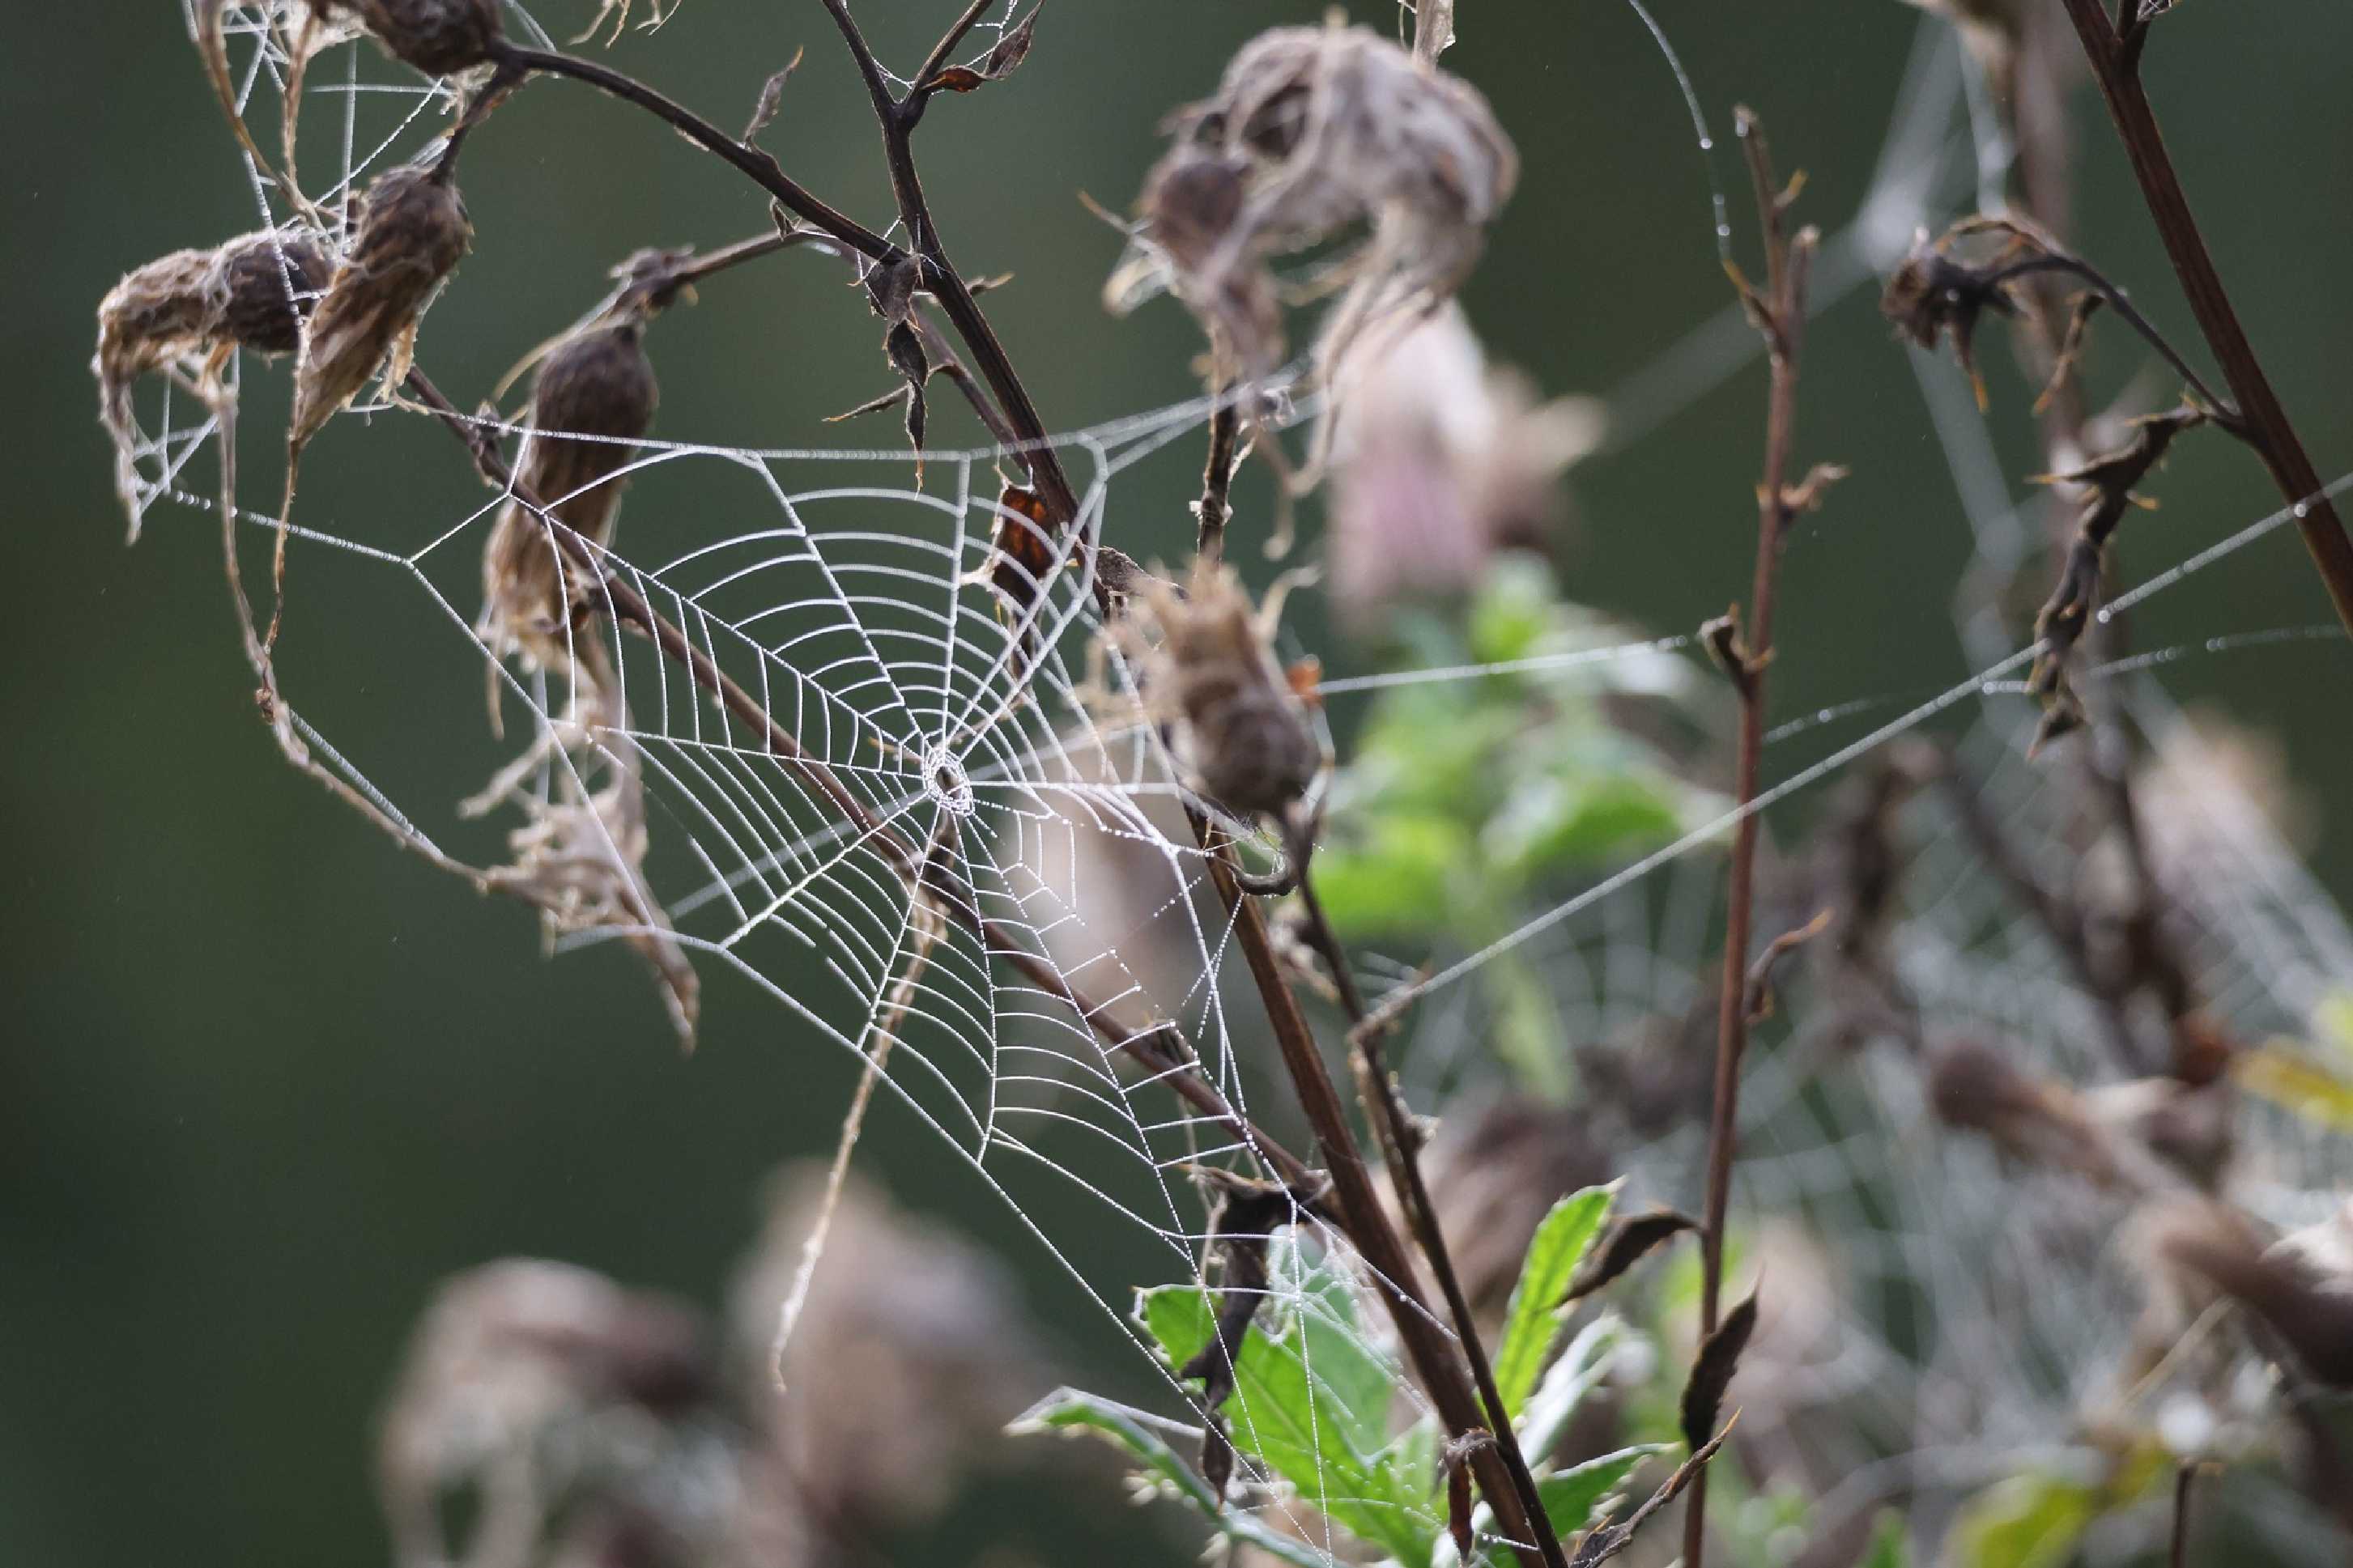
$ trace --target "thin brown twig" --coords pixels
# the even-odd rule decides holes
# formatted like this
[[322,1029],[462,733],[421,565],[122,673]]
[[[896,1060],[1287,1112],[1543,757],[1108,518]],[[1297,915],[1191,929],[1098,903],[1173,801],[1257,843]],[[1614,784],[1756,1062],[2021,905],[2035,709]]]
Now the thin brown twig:
[[2065,0],[2065,5],[2189,303],[2232,393],[2253,444],[2288,504],[2340,621],[2353,633],[2353,544],[2323,489],[2322,482],[2277,397],[2228,297],[2188,201],[2138,75],[2138,57],[2146,29],[2119,29],[2097,0]]
[[[1789,475],[1795,431],[1799,353],[1806,320],[1806,285],[1818,237],[1810,226],[1789,237],[1784,220],[1793,191],[1780,188],[1757,121],[1745,107],[1736,110],[1736,127],[1748,162],[1763,228],[1767,273],[1764,293],[1740,286],[1768,350],[1770,386],[1746,647],[1734,649],[1740,663],[1732,673],[1741,709],[1735,799],[1742,813],[1736,829],[1730,866],[1704,1208],[1701,1337],[1704,1342],[1717,1327],[1731,1169],[1736,1154],[1739,1074],[1746,1043],[1746,980],[1753,921],[1758,816],[1746,809],[1757,793],[1764,738],[1767,671],[1770,658],[1779,560],[1792,512]],[[1683,1552],[1685,1568],[1703,1568],[1706,1478],[1704,1471],[1694,1481],[1686,1509]]]
[[2168,1560],[2171,1568],[2187,1568],[2190,1522],[2190,1503],[2196,1468],[2194,1463],[2185,1462],[2178,1467],[2173,1501],[2171,1533]]
[[1229,395],[1221,392],[1211,416],[1200,497],[1192,509],[1197,521],[1197,553],[1210,562],[1221,559],[1225,529],[1231,517],[1230,490],[1237,461],[1237,444],[1240,423],[1238,406]]

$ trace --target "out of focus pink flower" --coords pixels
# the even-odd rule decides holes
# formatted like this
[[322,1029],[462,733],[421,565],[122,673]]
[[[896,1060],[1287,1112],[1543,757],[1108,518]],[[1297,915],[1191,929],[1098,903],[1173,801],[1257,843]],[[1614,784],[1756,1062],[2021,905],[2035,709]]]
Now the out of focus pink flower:
[[1368,626],[1399,600],[1455,595],[1474,586],[1497,550],[1536,544],[1563,514],[1559,476],[1595,447],[1602,430],[1602,411],[1591,399],[1570,397],[1540,404],[1524,375],[1490,365],[1461,310],[1449,302],[1359,367],[1339,390],[1327,539],[1333,601],[1350,626]]

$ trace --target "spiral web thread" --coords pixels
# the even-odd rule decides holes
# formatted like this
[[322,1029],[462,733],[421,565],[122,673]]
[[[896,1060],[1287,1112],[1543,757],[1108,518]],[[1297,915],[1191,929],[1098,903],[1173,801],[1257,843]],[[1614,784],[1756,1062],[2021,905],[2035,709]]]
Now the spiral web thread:
[[[771,994],[810,1037],[881,1060],[881,1082],[1001,1195],[1102,1310],[1124,1325],[1119,1282],[1030,1215],[1039,1184],[1075,1188],[1168,1251],[1166,1280],[1198,1273],[1205,1205],[1191,1173],[1211,1165],[1261,1173],[1229,1125],[1200,1115],[1105,1038],[1175,1026],[1198,1073],[1248,1116],[1263,1069],[1247,1068],[1227,1022],[1233,932],[1177,807],[1189,798],[1153,729],[1120,715],[1134,680],[1099,651],[1090,550],[1063,558],[1039,582],[990,588],[997,529],[1033,526],[997,502],[1001,455],[745,448],[647,441],[628,468],[628,511],[670,522],[665,494],[691,473],[710,536],[657,567],[606,557],[624,580],[791,734],[855,805],[848,811],[707,699],[676,662],[595,622],[618,685],[624,717],[590,726],[585,746],[543,743],[527,787],[543,800],[639,772],[652,803],[653,855],[645,868],[670,929],[605,928],[564,938],[565,947],[638,934],[723,963]],[[1798,1223],[1844,1283],[1823,1302],[1814,1355],[1783,1365],[1783,1407],[1810,1426],[1823,1514],[1902,1494],[1938,1509],[2038,1456],[2063,1452],[2137,1310],[2115,1254],[2101,1245],[2117,1216],[2077,1188],[1998,1167],[1980,1145],[1936,1132],[1912,1063],[1879,1047],[1826,1067],[1801,1039],[1768,1039],[1754,1057],[1745,1097],[1739,1209]],[[1430,994],[1421,1034],[1478,1038],[1479,1006],[1461,983],[1503,951],[1520,948],[1551,984],[1574,1037],[1620,1039],[1699,995],[1715,888],[1715,853],[1731,816],[1620,871],[1431,975],[1364,957],[1373,989]],[[2209,1009],[2240,1037],[2302,1032],[2330,987],[2353,977],[2353,939],[2327,897],[2256,810],[2218,795],[2157,847],[2201,936],[2193,966]],[[1916,813],[1897,970],[1926,1015],[1992,1030],[2066,1082],[2093,1080],[2091,1004],[1989,873]],[[1958,632],[1971,674],[1933,693],[1873,690],[1794,719],[1775,731],[1770,760],[1802,750],[1815,731],[1871,721],[1854,739],[1790,768],[1755,809],[1841,775],[1874,746],[1966,706],[1977,712],[1963,750],[2029,857],[2073,854],[2046,764],[2029,766],[2021,747],[2032,716],[2014,693],[2030,653],[1965,617]],[[1852,222],[1831,236],[1814,308],[1830,309],[1898,256],[1981,141],[1957,125],[1966,78],[1947,34],[1926,24],[1876,180]],[[313,92],[342,97],[341,167],[322,207],[438,130],[443,89],[342,45],[312,64]],[[475,630],[480,543],[508,497],[406,546],[321,531],[297,510],[298,585],[304,559],[331,552],[419,588],[434,615],[490,658]],[[1999,569],[2027,554],[2031,528],[1948,367],[1915,360],[1980,564]],[[1620,443],[1670,420],[1751,352],[1753,337],[1731,311],[1702,327],[1620,389],[1611,404]],[[2253,1109],[2242,1142],[2265,1151],[2245,1198],[2283,1222],[2311,1218],[2342,1176],[2345,1150],[2304,1122]],[[1091,543],[1110,527],[1113,480],[1141,458],[1202,426],[1210,405],[1197,401],[1058,437],[1082,489],[1079,536]],[[218,422],[166,384],[146,395],[154,434],[141,447],[142,506],[220,504],[189,481]],[[2174,719],[2158,674],[2203,653],[2334,634],[2280,626],[2158,652],[2092,677],[2154,738]],[[1375,1329],[1334,1317],[1330,1297],[1278,1274],[1274,1318],[1303,1315],[1377,1360],[1409,1410],[1423,1407]],[[1302,1510],[1247,1469],[1236,1504],[1332,1559],[1325,1496]],[[438,857],[439,845],[297,710],[296,728],[399,832]],[[248,98],[282,89],[285,68],[255,7],[231,17]],[[2289,510],[2269,513],[2124,595],[2123,604],[2174,590],[2212,562],[2279,531]],[[1687,1134],[1633,1154],[1635,1186],[1689,1199],[1696,1150]],[[543,679],[499,678],[539,738],[579,738],[578,720]],[[1579,668],[1673,653],[1689,638],[1548,653],[1523,667]],[[1486,1069],[1432,1049],[1408,1053],[1409,1087],[1475,1080]],[[1134,1413],[1183,1439],[1198,1432],[1194,1396],[1170,1378],[1162,1411]],[[1335,701],[1384,685],[1472,679],[1485,670],[1428,670],[1326,683]],[[924,893],[884,839],[927,851],[943,869]],[[1298,1215],[1360,1288],[1371,1283],[1338,1237]],[[927,898],[962,901],[977,921],[932,921],[918,907]],[[552,439],[489,422],[497,439]],[[270,190],[253,184],[264,221],[276,221]]]

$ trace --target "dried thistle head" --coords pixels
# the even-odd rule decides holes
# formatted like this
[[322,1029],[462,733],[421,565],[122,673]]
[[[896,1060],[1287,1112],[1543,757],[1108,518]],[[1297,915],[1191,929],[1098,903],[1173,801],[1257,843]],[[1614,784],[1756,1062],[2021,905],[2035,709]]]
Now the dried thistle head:
[[[384,1417],[377,1453],[382,1497],[401,1568],[490,1560],[512,1552],[516,1561],[663,1564],[710,1562],[709,1549],[730,1525],[734,1458],[721,1435],[717,1373],[702,1321],[691,1308],[571,1265],[515,1258],[488,1264],[443,1282],[418,1324]],[[449,1541],[445,1499],[470,1489],[482,1501],[465,1540]],[[627,1556],[586,1552],[624,1521],[638,1549]]]
[[659,386],[643,342],[643,324],[635,319],[589,327],[571,336],[550,353],[538,368],[530,418],[532,432],[517,486],[547,507],[546,519],[515,500],[502,510],[485,546],[483,631],[495,654],[522,651],[543,667],[561,667],[569,605],[559,584],[569,584],[575,603],[586,586],[580,566],[551,539],[550,529],[558,525],[598,547],[609,544],[625,481],[614,477],[635,456],[632,442],[648,433],[657,405]]
[[[486,875],[489,889],[515,895],[538,907],[552,935],[608,929],[620,931],[653,969],[681,1044],[691,1049],[699,1016],[699,981],[641,872],[650,840],[637,753],[617,735],[607,742],[617,752],[613,776],[601,789],[543,800],[529,793],[514,792],[528,817],[510,837],[514,861]],[[621,728],[617,713],[608,722]]]
[[316,0],[320,13],[330,19],[345,15],[354,17],[391,57],[429,75],[445,76],[469,70],[486,63],[502,37],[498,0]]
[[98,310],[99,339],[92,367],[100,388],[100,419],[116,447],[118,491],[131,513],[133,538],[139,522],[134,460],[138,439],[131,402],[132,388],[142,375],[161,371],[192,378],[205,396],[218,396],[217,372],[231,350],[243,347],[269,355],[290,352],[300,344],[301,323],[327,281],[329,269],[322,252],[306,237],[270,230],[236,238],[214,249],[176,251],[131,272],[104,297]]
[[1974,359],[1973,336],[1979,319],[1988,310],[2005,316],[2015,314],[2019,303],[2000,268],[2018,257],[2022,232],[2010,227],[2010,239],[1985,258],[1964,254],[1963,247],[1972,237],[1989,232],[1987,221],[1973,219],[1957,225],[1933,241],[1922,229],[1909,252],[1890,276],[1882,297],[1881,310],[1901,337],[1924,349],[1933,350],[1941,339],[1949,336],[1957,360],[1971,381],[1980,409],[1987,405],[1987,393]]
[[355,235],[314,315],[298,369],[290,444],[299,451],[332,415],[348,405],[381,367],[390,381],[405,376],[417,321],[432,297],[470,247],[473,231],[464,203],[443,172],[422,164],[393,169],[375,180],[365,193]]
[[1205,559],[1197,563],[1185,588],[1151,579],[1113,634],[1137,666],[1136,684],[1148,718],[1175,725],[1173,744],[1203,794],[1236,814],[1278,817],[1305,795],[1324,765],[1323,752],[1298,694],[1273,656],[1268,641],[1272,617],[1255,609],[1231,569]]
[[1252,378],[1273,370],[1284,353],[1271,258],[1323,244],[1363,226],[1367,233],[1343,269],[1353,280],[1328,320],[1318,353],[1327,370],[1371,321],[1449,298],[1478,258],[1487,226],[1516,184],[1517,156],[1483,97],[1459,78],[1417,64],[1410,52],[1368,29],[1336,26],[1275,27],[1247,45],[1229,64],[1216,96],[1173,117],[1177,142],[1147,178],[1137,238],[1142,253],[1113,276],[1105,296],[1114,311],[1133,305],[1146,279],[1166,283],[1201,321],[1226,371]]

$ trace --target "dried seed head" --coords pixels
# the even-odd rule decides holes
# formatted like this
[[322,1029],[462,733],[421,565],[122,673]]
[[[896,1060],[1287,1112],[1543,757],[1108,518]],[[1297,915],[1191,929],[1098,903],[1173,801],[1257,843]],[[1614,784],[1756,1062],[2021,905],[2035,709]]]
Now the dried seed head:
[[1198,563],[1185,590],[1153,580],[1115,633],[1141,666],[1137,681],[1148,711],[1176,723],[1176,745],[1206,795],[1231,811],[1247,816],[1279,816],[1305,795],[1323,766],[1323,752],[1298,697],[1269,647],[1262,620],[1229,569],[1206,560]]
[[430,298],[470,247],[473,230],[459,194],[429,167],[410,165],[392,170],[377,179],[366,193],[354,242],[342,260],[314,317],[298,373],[290,444],[299,450],[334,413],[346,406],[389,357],[388,380],[405,375],[416,325]]
[[[543,503],[554,523],[599,546],[609,543],[624,481],[614,477],[634,456],[633,441],[648,433],[658,402],[658,383],[643,346],[641,323],[632,321],[583,330],[554,350],[539,367],[532,406],[532,437],[518,479],[519,488]],[[543,667],[563,665],[562,627],[567,619],[565,584],[576,602],[586,586],[578,562],[559,551],[550,535],[550,523],[519,501],[509,502],[486,544],[484,634],[500,655],[520,650]]]
[[100,420],[116,445],[118,490],[131,512],[133,538],[138,527],[137,483],[133,461],[139,439],[131,405],[132,391],[141,375],[169,369],[191,375],[211,395],[217,395],[216,368],[231,348],[245,347],[268,354],[290,352],[300,343],[300,323],[325,282],[328,268],[320,248],[303,237],[265,231],[229,241],[216,249],[177,251],[132,271],[105,296],[99,308],[99,340],[92,368],[100,386]]
[[307,239],[264,233],[231,242],[221,250],[216,265],[223,334],[240,346],[269,354],[292,353],[301,347],[301,324],[328,285],[333,271],[322,250]]
[[1106,295],[1114,310],[1134,302],[1144,278],[1166,281],[1193,310],[1230,367],[1250,376],[1271,371],[1283,354],[1270,258],[1324,243],[1360,224],[1370,229],[1348,269],[1355,279],[1328,321],[1318,352],[1327,369],[1374,319],[1419,310],[1451,294],[1479,256],[1485,228],[1516,183],[1517,157],[1482,96],[1458,78],[1417,65],[1409,52],[1368,29],[1331,26],[1273,28],[1246,46],[1229,66],[1217,96],[1174,117],[1180,139],[1147,178],[1139,242],[1145,253],[1115,274]]
[[329,17],[346,13],[354,16],[389,56],[428,74],[442,77],[484,65],[501,38],[498,0],[321,0],[320,12]]
[[[653,968],[670,1016],[683,1046],[691,1048],[699,1013],[699,980],[641,874],[649,842],[642,784],[636,753],[623,739],[609,737],[603,747],[621,759],[611,781],[590,795],[550,800],[521,796],[530,818],[510,836],[514,862],[488,873],[487,885],[539,906],[551,934],[617,930]],[[613,726],[625,728],[625,716],[615,715]]]

